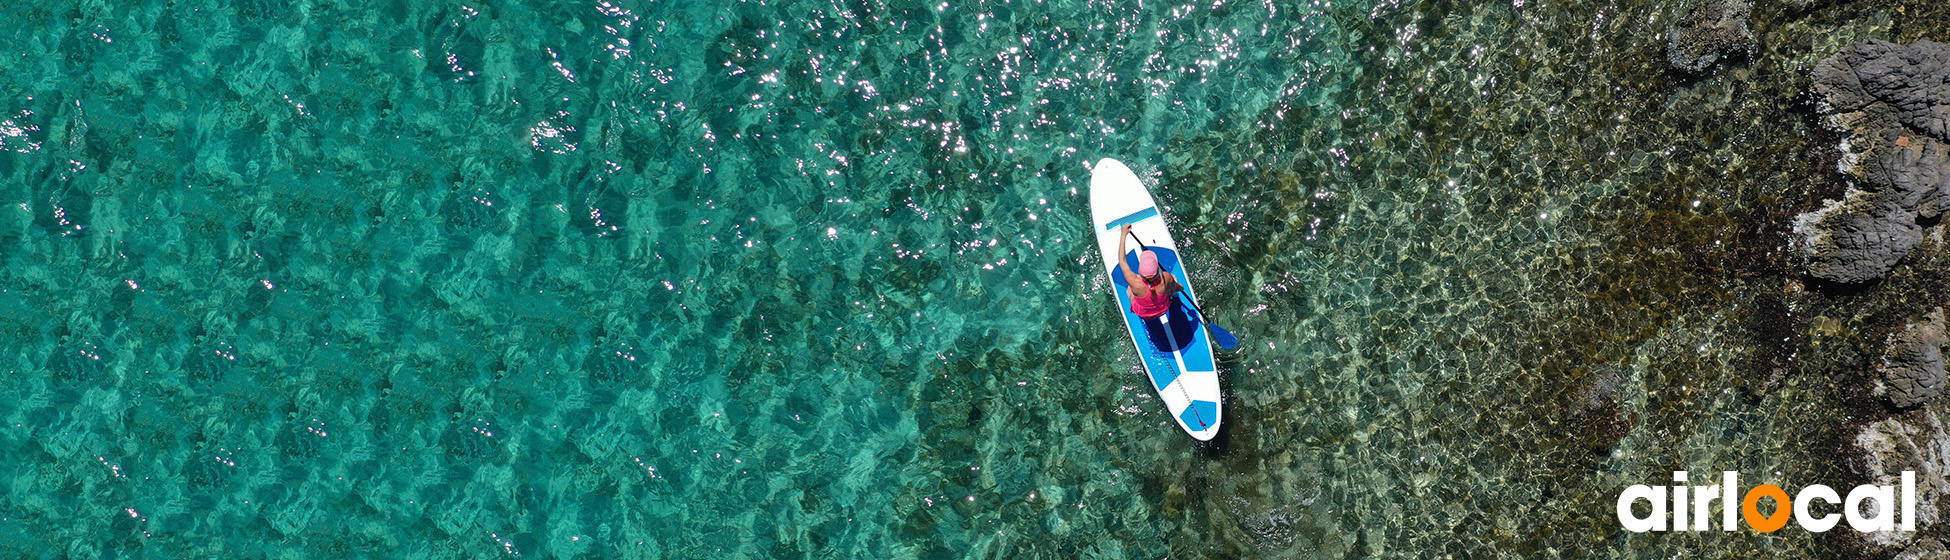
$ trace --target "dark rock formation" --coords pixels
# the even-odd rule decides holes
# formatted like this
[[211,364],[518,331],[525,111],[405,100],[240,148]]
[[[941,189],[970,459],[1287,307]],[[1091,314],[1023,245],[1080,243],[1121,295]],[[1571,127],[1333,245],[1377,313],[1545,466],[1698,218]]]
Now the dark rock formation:
[[1929,322],[1908,325],[1904,331],[1895,336],[1885,355],[1883,378],[1885,396],[1898,408],[1911,408],[1925,404],[1942,392],[1945,382],[1944,364],[1941,352],[1944,345],[1950,342],[1945,336],[1943,312],[1940,308],[1931,314]]
[[1826,123],[1848,135],[1842,145],[1842,171],[1853,180],[1846,200],[1801,216],[1795,224],[1810,275],[1830,282],[1859,283],[1883,277],[1923,239],[1918,220],[1936,218],[1950,203],[1950,179],[1950,45],[1925,41],[1907,47],[1878,40],[1853,45],[1819,63],[1813,72],[1813,87]]
[[[1876,213],[1876,207],[1867,205],[1853,206],[1845,203],[1830,206],[1814,213],[1804,214],[1794,227],[1795,231],[1802,236],[1803,248],[1808,260],[1807,269],[1809,274],[1820,279],[1838,283],[1853,284],[1880,278],[1893,268],[1900,259],[1921,242],[1921,229],[1913,212]],[[1861,193],[1851,193],[1849,198],[1852,202]]]
[[1748,25],[1751,6],[1744,0],[1693,0],[1685,18],[1668,33],[1668,57],[1674,68],[1691,73],[1700,73],[1710,68],[1724,56],[1739,52],[1751,52],[1755,44],[1755,38]]

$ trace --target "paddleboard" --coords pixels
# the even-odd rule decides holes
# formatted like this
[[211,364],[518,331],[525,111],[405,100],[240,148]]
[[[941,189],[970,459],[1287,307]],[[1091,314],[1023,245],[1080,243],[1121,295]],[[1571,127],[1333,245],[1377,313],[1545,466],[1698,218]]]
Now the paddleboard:
[[[1183,268],[1183,259],[1156,204],[1144,184],[1124,163],[1106,157],[1093,166],[1090,187],[1092,222],[1119,313],[1137,349],[1150,380],[1172,418],[1193,438],[1206,442],[1218,434],[1221,415],[1221,393],[1211,341],[1194,306],[1186,300],[1196,301],[1189,276]],[[1182,289],[1166,315],[1155,319],[1143,319],[1132,313],[1128,284],[1118,268],[1118,259],[1123,258],[1134,272],[1138,270],[1139,241],[1156,253],[1161,269],[1175,275]],[[1127,238],[1125,254],[1118,254],[1121,225],[1130,224],[1137,240]]]

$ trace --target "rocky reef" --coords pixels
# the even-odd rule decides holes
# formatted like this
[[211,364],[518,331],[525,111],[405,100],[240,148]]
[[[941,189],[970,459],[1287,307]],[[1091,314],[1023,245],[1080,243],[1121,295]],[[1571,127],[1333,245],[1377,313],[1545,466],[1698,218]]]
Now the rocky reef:
[[[1811,278],[1843,285],[1862,285],[1885,278],[1929,238],[1929,230],[1950,205],[1950,45],[1925,40],[1905,45],[1875,39],[1849,45],[1815,64],[1811,72],[1811,93],[1823,125],[1840,133],[1837,168],[1847,185],[1845,196],[1794,219],[1795,244]],[[1910,305],[1895,313],[1877,372],[1866,377],[1874,394],[1887,401],[1888,409],[1877,405],[1857,410],[1868,417],[1853,429],[1854,471],[1869,484],[1897,485],[1903,471],[1916,471],[1918,531],[1886,531],[1864,534],[1862,550],[1872,556],[1912,559],[1949,557],[1939,527],[1950,470],[1950,435],[1932,404],[1947,384],[1942,348],[1950,342],[1940,291],[1911,281],[1890,291],[1925,298],[1921,310]],[[1933,265],[1920,265],[1916,276],[1932,276]]]
[[1950,436],[1934,412],[1925,409],[1906,416],[1890,417],[1864,426],[1855,438],[1854,444],[1862,454],[1862,468],[1870,484],[1893,486],[1899,484],[1902,471],[1915,470],[1917,531],[1878,531],[1864,536],[1871,548],[1896,552],[1898,558],[1942,558],[1943,545],[1933,537],[1920,535],[1930,534],[1942,516],[1940,503],[1948,484],[1943,467],[1950,458]]
[[1907,46],[1874,40],[1850,46],[1820,62],[1813,71],[1813,91],[1826,124],[1846,134],[1840,170],[1852,180],[1845,199],[1801,216],[1795,223],[1808,274],[1818,279],[1853,285],[1881,278],[1923,240],[1923,222],[1942,215],[1950,171],[1950,95],[1950,45],[1926,41]]
[[1751,53],[1756,41],[1748,23],[1751,7],[1745,0],[1696,0],[1687,8],[1685,17],[1668,34],[1667,55],[1673,67],[1687,73],[1702,73],[1711,68],[1724,57],[1737,53]]
[[1950,436],[1936,410],[1926,406],[1942,392],[1945,378],[1941,347],[1950,342],[1945,333],[1945,312],[1938,306],[1924,320],[1911,323],[1892,335],[1884,355],[1882,376],[1875,389],[1900,411],[1859,426],[1852,443],[1857,454],[1856,471],[1869,484],[1892,486],[1899,484],[1904,471],[1916,472],[1916,531],[1878,531],[1862,535],[1865,551],[1877,556],[1911,560],[1950,558],[1950,552],[1938,538],[1946,490],[1950,488]]

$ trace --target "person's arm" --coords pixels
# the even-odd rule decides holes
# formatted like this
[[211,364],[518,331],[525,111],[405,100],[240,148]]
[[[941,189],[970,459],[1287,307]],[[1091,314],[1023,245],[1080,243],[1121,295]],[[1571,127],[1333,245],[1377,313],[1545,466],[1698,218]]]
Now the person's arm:
[[1143,282],[1142,278],[1130,269],[1126,256],[1126,242],[1130,237],[1130,224],[1121,225],[1117,256],[1118,266],[1129,287],[1133,288]]

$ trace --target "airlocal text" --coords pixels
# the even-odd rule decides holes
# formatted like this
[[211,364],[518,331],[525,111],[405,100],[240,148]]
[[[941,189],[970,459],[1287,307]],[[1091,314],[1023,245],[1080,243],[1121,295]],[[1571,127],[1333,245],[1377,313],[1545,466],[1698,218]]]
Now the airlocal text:
[[[1863,532],[1895,530],[1915,531],[1914,471],[1902,471],[1900,486],[1861,485],[1850,491],[1845,499],[1827,485],[1814,485],[1802,488],[1791,502],[1785,490],[1770,484],[1762,484],[1751,488],[1737,497],[1738,473],[1724,470],[1720,485],[1630,486],[1619,495],[1616,510],[1619,523],[1632,532],[1663,531],[1710,531],[1710,505],[1719,501],[1721,531],[1737,530],[1734,504],[1738,501],[1739,517],[1756,531],[1771,532],[1782,529],[1791,518],[1807,531],[1820,533],[1829,530],[1845,518],[1851,528]],[[1839,505],[1842,512],[1815,517],[1810,510],[1816,500]],[[1773,499],[1772,514],[1763,516],[1757,508],[1762,497]],[[1650,502],[1650,514],[1641,518],[1632,511],[1638,501]],[[1688,482],[1687,471],[1674,471],[1673,482]],[[1868,515],[1863,514],[1865,501],[1870,505]]]

